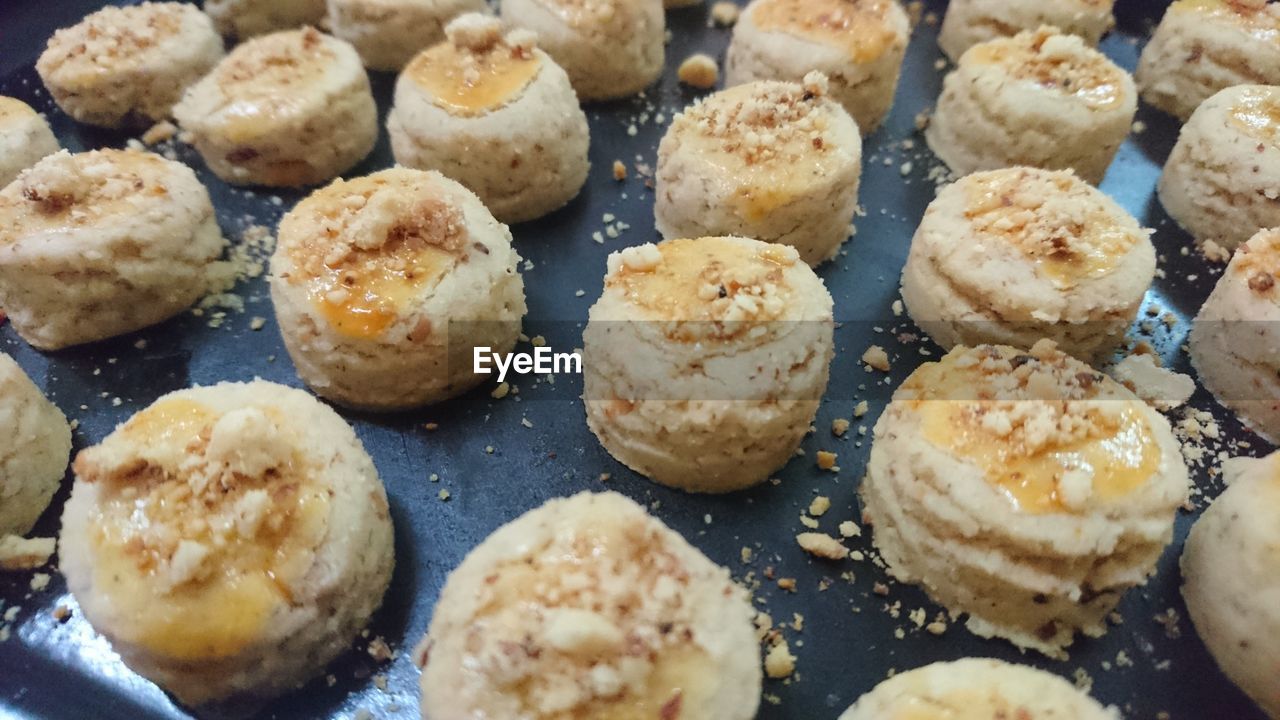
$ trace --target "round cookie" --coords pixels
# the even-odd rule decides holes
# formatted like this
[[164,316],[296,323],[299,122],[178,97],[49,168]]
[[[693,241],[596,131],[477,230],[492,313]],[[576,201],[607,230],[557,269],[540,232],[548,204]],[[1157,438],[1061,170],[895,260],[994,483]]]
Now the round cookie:
[[1193,625],[1225,674],[1260,706],[1269,718],[1280,718],[1280,686],[1275,682],[1280,663],[1280,590],[1280,534],[1280,454],[1274,453],[1262,459],[1239,457],[1224,462],[1222,470],[1227,489],[1213,502],[1191,529],[1180,561],[1184,582],[1182,591]]
[[531,32],[516,30],[503,38],[499,20],[471,13],[453,20],[447,28],[448,39],[416,56],[399,77],[387,125],[396,162],[404,166],[438,171],[472,189],[500,221],[511,223],[533,220],[565,205],[577,195],[588,177],[589,128],[566,73],[545,53],[534,47]]
[[1106,632],[1107,618],[1127,590],[1146,582],[1171,538],[1177,509],[1187,499],[1189,482],[1178,444],[1165,418],[1115,381],[1041,341],[1028,352],[1005,346],[957,347],[939,361],[920,366],[895,393],[875,429],[867,475],[860,488],[865,516],[874,527],[874,542],[896,580],[917,584],[954,616],[967,615],[967,627],[978,636],[1006,638],[1018,646],[1061,659],[1078,631],[1094,637]]
[[584,399],[589,427],[612,457],[658,483],[691,492],[724,493],[756,485],[789,461],[809,428],[826,387],[833,348],[833,302],[821,280],[800,259],[794,249],[742,238],[677,239],[633,247],[611,254],[603,294],[591,309],[583,337]]
[[351,43],[359,53],[366,67],[373,70],[399,71],[420,51],[445,39],[444,27],[452,19],[467,12],[488,12],[486,0],[327,0],[329,27],[334,36]]
[[1068,171],[1011,168],[968,175],[940,191],[928,207],[914,236],[902,277],[902,298],[909,316],[946,350],[958,344],[993,343],[1029,347],[1042,338],[1054,339],[1066,352],[1085,360],[1102,360],[1121,344],[1155,275],[1156,255],[1147,230],[1115,202]]
[[509,352],[517,341],[525,308],[523,285],[508,229],[496,221],[471,192],[437,173],[396,168],[348,181],[339,180],[307,197],[282,219],[271,265],[271,293],[283,339],[302,379],[319,395],[346,406],[377,410],[403,409],[436,402],[460,394],[488,377],[472,371],[474,347],[490,347],[495,354]]
[[814,70],[826,75],[830,81],[830,94],[855,120],[864,136],[876,131],[891,109],[910,32],[908,16],[896,0],[753,0],[737,19],[726,58],[725,83],[727,87],[760,80],[776,80],[799,82]]
[[305,25],[317,25],[324,19],[326,11],[326,0],[204,0],[204,10],[213,20],[218,30],[224,35],[235,38],[244,39],[281,30],[293,29]]
[[530,30],[536,34],[538,43],[566,72],[578,97],[585,102],[622,98],[638,93],[656,81],[661,74],[665,57],[665,19],[662,0],[503,0],[500,11],[502,19],[507,26]]
[[295,186],[322,183],[351,168],[370,152],[378,136],[377,112],[367,75],[355,50],[349,44],[309,28],[264,35],[239,45],[208,75],[190,88],[173,112],[180,125],[192,135],[192,142],[212,171],[224,181],[238,185]]
[[192,4],[172,2],[147,3],[125,7],[109,6],[91,14],[76,25],[56,31],[35,66],[56,104],[72,118],[85,123],[108,127],[143,124],[167,119],[185,89],[207,73],[223,56],[223,44],[210,19]]
[[1280,85],[1280,5],[1260,0],[1177,0],[1168,9],[1141,54],[1135,76],[1144,101],[1185,121],[1203,101],[1227,87],[1245,84]]
[[374,466],[352,429],[335,413],[303,391],[257,380],[251,383],[225,383],[166,394],[74,460],[75,486],[63,512],[59,564],[83,614],[130,668],[190,706],[264,698],[286,693],[320,673],[328,662],[349,647],[382,600],[394,563],[392,527],[385,493]]
[[1136,111],[1137,97],[1132,79],[1124,70],[1076,36],[1059,34],[1052,28],[1042,28],[1007,38],[999,38],[975,45],[961,57],[956,68],[944,78],[943,90],[925,133],[929,148],[958,175],[1019,165],[1051,169],[1072,169],[1089,183],[1099,184],[1129,131]]
[[666,238],[736,235],[794,247],[812,267],[833,258],[850,233],[849,226],[857,210],[862,148],[857,125],[841,106],[827,96],[827,79],[815,72],[800,84],[766,81],[737,86],[712,95],[676,116],[659,145],[655,182],[655,225]]
[[10,97],[0,96],[0,187],[8,185],[24,170],[30,167],[44,157],[59,150],[59,144],[45,119],[24,102]]
[[1235,412],[1240,420],[1271,443],[1280,442],[1280,287],[1280,230],[1264,230],[1238,249],[1195,319],[1189,337],[1189,356],[1201,382],[1221,404]]
[[1048,720],[1122,720],[1115,708],[1106,708],[1064,679],[1045,671],[992,659],[967,658],[952,662],[940,662],[897,674],[882,682],[841,715],[839,720],[953,720],[969,719]]
[[1236,248],[1260,230],[1280,226],[1280,86],[1243,85],[1225,89],[1202,103],[1182,128],[1178,140],[1166,163],[1158,185],[1158,195],[1167,212],[1200,243],[1209,240],[1229,250]]
[[65,473],[71,446],[71,430],[65,417],[57,407],[47,400],[22,369],[9,355],[0,352],[0,535],[24,535],[30,531],[53,497]]
[[553,500],[498,529],[470,553],[448,578],[419,651],[423,717],[428,720],[557,720],[561,718],[715,718],[719,720],[748,720],[756,715],[761,688],[759,647],[752,622],[754,611],[745,592],[731,581],[729,574],[630,499],[614,493],[581,493],[570,498]]
[[187,166],[148,152],[109,149],[72,155],[64,150],[46,157],[0,192],[0,303],[17,333],[38,349],[53,350],[131,332],[167,319],[189,307],[209,289],[225,244],[207,191]]
[[952,0],[948,4],[939,34],[938,45],[955,62],[973,45],[1000,37],[1009,37],[1026,30],[1034,30],[1045,25],[1056,27],[1063,33],[1079,36],[1092,46],[1096,46],[1103,35],[1113,27],[1115,22],[1112,12],[1115,0],[1055,0],[1049,3],[1042,0]]

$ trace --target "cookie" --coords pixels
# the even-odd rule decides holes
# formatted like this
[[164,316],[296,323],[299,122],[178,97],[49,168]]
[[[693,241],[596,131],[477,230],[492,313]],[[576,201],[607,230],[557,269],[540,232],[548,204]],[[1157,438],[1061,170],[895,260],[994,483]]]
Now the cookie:
[[45,397],[17,363],[8,354],[0,353],[0,537],[7,535],[24,535],[30,531],[49,504],[65,473],[71,448],[71,430],[63,413]]
[[536,219],[565,205],[579,193],[588,175],[589,128],[567,75],[550,56],[535,47],[532,34],[518,29],[503,37],[499,20],[471,13],[453,20],[447,28],[448,39],[416,56],[397,80],[394,103],[387,122],[394,157],[403,166],[440,172],[473,190],[501,222],[514,223]]
[[306,25],[318,25],[326,16],[326,0],[204,0],[204,10],[213,20],[219,32],[226,36],[243,40],[255,36],[282,30],[294,29]]
[[1026,30],[1034,30],[1044,25],[1056,27],[1063,33],[1079,36],[1089,45],[1096,46],[1103,35],[1113,27],[1115,22],[1112,12],[1115,0],[1057,0],[1051,3],[1040,0],[953,0],[948,3],[937,42],[950,59],[956,61],[973,45],[1000,37],[1009,37]]
[[489,11],[485,0],[327,0],[329,27],[334,36],[350,43],[356,48],[366,67],[372,70],[399,71],[420,51],[445,39],[445,24],[463,13]]
[[7,185],[17,178],[20,173],[48,155],[58,151],[60,146],[45,119],[24,102],[10,97],[0,96],[0,187]]
[[788,462],[808,430],[827,384],[833,341],[832,298],[821,281],[792,248],[741,238],[676,239],[633,247],[611,254],[602,296],[591,309],[583,338],[584,397],[589,427],[615,459],[658,483],[691,492],[724,493],[756,485]]

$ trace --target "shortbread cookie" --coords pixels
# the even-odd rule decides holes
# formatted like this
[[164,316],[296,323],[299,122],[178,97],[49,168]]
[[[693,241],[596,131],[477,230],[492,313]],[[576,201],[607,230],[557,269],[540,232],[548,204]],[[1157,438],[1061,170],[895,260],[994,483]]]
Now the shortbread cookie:
[[1280,594],[1280,542],[1280,454],[1274,453],[1262,459],[1238,457],[1223,463],[1223,478],[1228,486],[1192,527],[1180,562],[1184,581],[1182,590],[1193,625],[1225,674],[1260,706],[1269,718],[1280,718],[1280,685],[1276,682],[1280,659]]
[[978,636],[1006,638],[1016,645],[1061,658],[1077,632],[1100,637],[1106,630],[1108,617],[1128,589],[1146,582],[1171,538],[1177,509],[1187,499],[1189,482],[1178,444],[1165,418],[1120,385],[1043,341],[1027,352],[1006,346],[957,347],[939,361],[919,367],[899,388],[877,424],[866,477],[861,486],[865,517],[873,524],[875,544],[896,580],[918,584],[951,613],[968,615],[967,627]]
[[1237,413],[1239,419],[1270,442],[1280,442],[1280,287],[1280,230],[1263,230],[1239,248],[1195,319],[1189,338],[1189,354],[1201,382],[1221,404]]
[[1178,0],[1169,7],[1141,55],[1136,74],[1137,84],[1146,102],[1185,121],[1203,101],[1227,87],[1245,84],[1280,85],[1280,5],[1262,0]]
[[658,483],[692,492],[722,493],[753,486],[787,463],[808,430],[826,386],[833,344],[832,298],[821,281],[792,248],[742,238],[716,237],[674,240],[632,247],[611,255],[602,296],[591,309],[584,335],[584,397],[589,427],[614,458]]
[[208,193],[189,167],[148,152],[109,149],[72,155],[64,150],[46,157],[0,192],[0,303],[17,333],[39,349],[52,350],[111,337],[158,323],[186,309],[210,288],[212,271],[225,246]]
[[370,152],[378,135],[377,112],[367,75],[355,50],[347,43],[309,28],[261,36],[236,47],[211,73],[189,89],[173,113],[183,128],[193,135],[193,143],[211,170],[222,179],[236,185],[297,186],[321,183],[351,168]]
[[741,14],[735,26],[726,59],[726,87],[761,80],[801,81],[809,72],[818,71],[830,78],[830,96],[842,105],[856,121],[863,135],[874,132],[890,112],[910,32],[908,15],[895,0],[753,0]]
[[24,170],[30,167],[44,157],[59,150],[59,144],[45,119],[24,102],[10,97],[0,96],[0,188],[12,182]]
[[729,574],[630,499],[614,493],[582,493],[567,499],[553,500],[496,530],[449,575],[419,652],[423,717],[427,720],[560,720],[564,718],[670,718],[748,720],[756,716],[761,688],[760,656],[752,620],[754,613],[746,593],[731,580]]
[[1044,25],[1056,27],[1063,33],[1079,36],[1092,46],[1096,46],[1102,37],[1114,24],[1113,10],[1114,0],[1003,0],[952,0],[948,4],[938,39],[939,46],[953,61],[957,60],[973,45],[1000,37],[1009,37],[1026,30],[1034,30]]
[[8,354],[0,353],[0,535],[25,535],[48,506],[65,473],[71,446],[71,429],[62,412],[49,402],[17,363]]
[[1137,97],[1132,78],[1122,69],[1076,36],[1059,34],[1050,27],[976,44],[961,57],[956,68],[944,80],[943,90],[925,134],[930,148],[957,174],[1021,165],[1049,169],[1072,169],[1089,183],[1099,184],[1128,133],[1136,111]]
[[1053,339],[1067,352],[1085,360],[1101,360],[1123,342],[1124,334],[1136,315],[1156,270],[1156,255],[1147,230],[1115,202],[1068,171],[1011,168],[972,174],[944,188],[928,207],[914,237],[902,277],[902,297],[909,316],[946,350],[958,344],[998,343],[1028,348],[1043,337]]
[[794,247],[804,261],[814,266],[834,257],[848,236],[857,206],[862,150],[857,125],[843,108],[827,96],[827,79],[814,72],[803,85],[768,80],[739,86],[717,93],[677,115],[659,146],[656,175],[656,227],[666,238],[736,235]]
[[108,6],[88,16],[78,24],[55,32],[35,66],[55,101],[64,112],[80,122],[108,127],[145,124],[166,119],[186,88],[207,73],[223,56],[223,43],[209,18],[191,3],[163,2],[120,7]]
[[665,55],[665,21],[662,0],[505,0],[501,4],[501,17],[507,25],[532,31],[536,34],[538,44],[566,71],[579,98],[585,101],[608,100],[636,94],[657,80],[662,71]]
[[518,29],[503,38],[499,20],[471,13],[449,24],[447,40],[416,56],[397,80],[394,104],[387,121],[394,156],[400,165],[438,171],[472,189],[500,221],[511,223],[529,221],[562,207],[578,194],[588,175],[589,127],[565,72],[546,54],[534,46],[532,34]]
[[327,0],[330,31],[337,37],[351,43],[358,51],[366,67],[373,70],[397,71],[404,67],[418,52],[443,40],[445,25],[454,18],[467,12],[488,12],[486,0]]
[[1067,681],[1055,675],[1031,667],[1011,664],[992,659],[967,658],[953,662],[940,662],[897,674],[882,682],[841,715],[840,720],[1121,720],[1120,714],[1113,708],[1106,708]]
[[1167,161],[1158,186],[1159,197],[1167,212],[1200,242],[1209,240],[1227,249],[1234,249],[1261,230],[1280,226],[1280,86],[1242,85],[1223,90],[1201,104],[1182,128],[1177,142]]
[[74,463],[76,482],[63,514],[59,551],[60,567],[83,614],[132,670],[156,683],[186,705],[275,696],[289,691],[320,673],[326,663],[348,648],[381,602],[394,563],[392,526],[382,482],[354,432],[338,415],[303,391],[259,381],[250,383],[227,383],[170,393],[134,416],[97,445],[80,452]]
[[244,39],[281,30],[293,29],[305,25],[317,25],[324,19],[326,11],[326,0],[204,0],[204,10],[210,15],[219,31],[224,35],[235,38]]
[[271,290],[279,327],[300,376],[315,393],[347,406],[380,410],[410,408],[450,398],[482,382],[488,376],[474,372],[474,347],[489,347],[495,353],[509,352],[516,343],[525,309],[523,285],[508,229],[496,221],[471,192],[437,173],[395,168],[350,181],[339,180],[302,200],[280,223],[276,250],[271,263]]

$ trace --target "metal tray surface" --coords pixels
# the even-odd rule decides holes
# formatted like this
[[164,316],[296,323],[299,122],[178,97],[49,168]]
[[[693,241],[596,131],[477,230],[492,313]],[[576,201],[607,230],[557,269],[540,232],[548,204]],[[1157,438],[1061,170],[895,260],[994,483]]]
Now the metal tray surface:
[[[1100,640],[1079,639],[1065,663],[1019,652],[1006,642],[977,639],[957,624],[936,638],[907,619],[909,611],[923,607],[931,620],[939,610],[918,589],[893,583],[872,561],[835,563],[808,558],[796,544],[798,517],[817,493],[834,500],[822,529],[860,516],[856,491],[871,443],[856,428],[872,426],[896,385],[935,349],[925,341],[898,343],[898,335],[915,329],[890,311],[912,233],[935,189],[925,173],[937,164],[916,133],[914,117],[933,104],[941,83],[935,24],[921,23],[913,35],[892,117],[865,145],[861,199],[866,211],[844,253],[818,270],[835,299],[838,325],[830,386],[801,456],[777,475],[781,482],[722,497],[691,496],[656,486],[611,460],[585,426],[579,377],[519,378],[519,394],[493,400],[487,386],[444,405],[395,416],[342,412],[355,427],[387,485],[395,525],[397,562],[393,582],[370,629],[398,651],[390,663],[375,662],[361,641],[321,678],[262,709],[262,717],[295,718],[417,717],[417,674],[408,652],[422,636],[446,574],[494,528],[553,497],[609,488],[637,499],[716,561],[759,583],[756,600],[779,624],[803,615],[803,630],[785,629],[799,666],[789,681],[766,680],[759,718],[831,719],[892,672],[965,656],[987,656],[1035,665],[1071,679],[1081,669],[1093,679],[1092,694],[1134,718],[1253,720],[1262,716],[1218,671],[1186,617],[1176,559],[1195,513],[1179,513],[1176,536],[1149,585],[1129,593],[1120,607],[1124,620]],[[548,218],[513,228],[517,249],[532,265],[524,271],[528,296],[527,336],[544,335],[555,348],[578,348],[588,308],[601,290],[606,255],[625,246],[653,240],[652,195],[632,166],[638,161],[652,165],[658,141],[674,113],[700,95],[676,83],[673,69],[690,53],[702,50],[722,59],[730,31],[708,26],[709,0],[701,6],[669,12],[668,72],[646,97],[590,107],[592,178],[579,198]],[[14,357],[69,417],[79,421],[74,448],[84,448],[165,392],[189,386],[258,377],[300,387],[278,333],[262,278],[238,286],[246,307],[211,328],[212,310],[201,317],[188,314],[135,334],[57,353],[36,353],[7,326],[0,328],[0,348]],[[0,715],[18,718],[177,718],[189,716],[156,687],[132,674],[81,617],[55,569],[44,591],[30,590],[31,573],[0,574],[2,608],[18,607],[8,640],[0,644]],[[1102,188],[1155,232],[1163,272],[1147,299],[1177,316],[1179,322],[1144,335],[1177,370],[1190,371],[1180,348],[1192,317],[1222,270],[1184,249],[1191,240],[1168,219],[1154,195],[1155,182],[1179,128],[1173,120],[1145,107],[1138,114],[1147,129],[1126,141]],[[123,145],[130,136],[75,124],[54,107],[31,66],[49,34],[103,4],[92,0],[0,1],[0,94],[18,96],[47,114],[60,141],[71,150]],[[210,191],[225,233],[236,242],[250,222],[270,226],[305,193],[233,190],[209,174],[194,151],[178,146],[178,157],[195,168]],[[1165,3],[1119,0],[1119,27],[1101,45],[1109,56],[1130,70]],[[1191,405],[1214,412],[1227,437],[1248,443],[1247,452],[1260,455],[1270,450],[1200,390]],[[870,344],[881,344],[895,357],[891,373],[866,373],[858,358]],[[868,400],[871,411],[839,440],[828,431],[833,418],[849,418],[857,400]],[[393,164],[384,131],[375,152],[349,175],[364,174]],[[70,476],[35,532],[56,535]],[[389,107],[394,75],[371,76],[382,115]],[[631,226],[617,237],[593,241],[606,213]],[[840,473],[820,471],[812,458],[818,449],[839,452]],[[767,567],[798,584],[793,594],[762,578]],[[1199,470],[1194,479],[1208,498],[1220,491],[1220,484]],[[610,166],[619,158],[633,169],[625,183],[614,182]],[[1172,633],[1153,618],[1171,608],[1181,617]],[[60,624],[51,614],[59,604],[73,609],[71,620]],[[871,555],[870,532],[849,545]],[[946,3],[932,0],[924,10],[941,16]],[[268,319],[261,331],[249,329],[255,315]],[[890,585],[887,598],[872,590],[881,581]],[[741,548],[751,547],[755,559],[744,565]]]

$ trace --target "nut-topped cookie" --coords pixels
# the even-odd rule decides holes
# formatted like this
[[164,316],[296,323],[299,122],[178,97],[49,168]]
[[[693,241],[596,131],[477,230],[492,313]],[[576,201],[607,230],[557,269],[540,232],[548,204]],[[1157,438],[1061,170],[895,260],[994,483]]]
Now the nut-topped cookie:
[[1056,0],[1050,3],[1039,0],[954,0],[948,3],[938,39],[938,44],[952,61],[958,60],[973,45],[1000,37],[1008,37],[1027,30],[1035,30],[1042,26],[1052,26],[1064,33],[1079,36],[1092,46],[1096,46],[1101,38],[1114,24],[1113,10],[1114,0]]
[[204,0],[203,7],[222,34],[234,39],[241,40],[282,30],[288,30],[307,25],[318,25],[324,20],[326,12],[326,0]]

